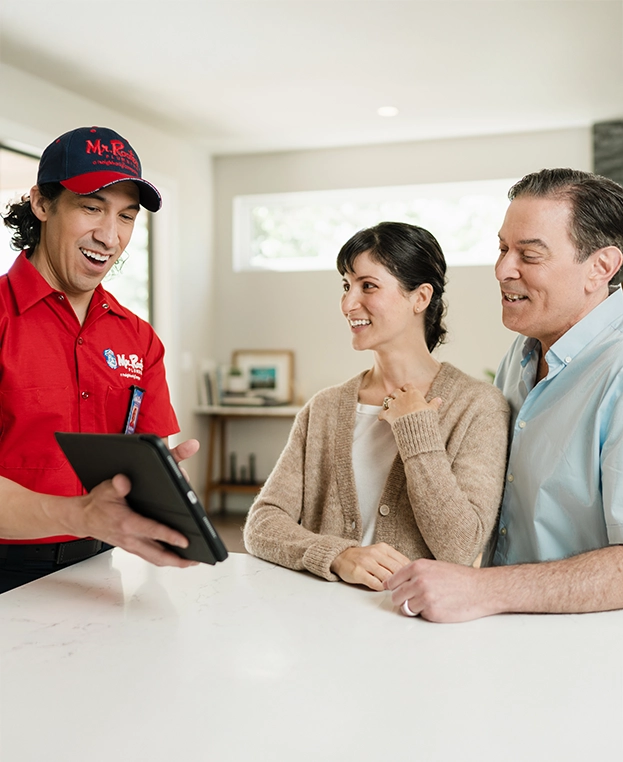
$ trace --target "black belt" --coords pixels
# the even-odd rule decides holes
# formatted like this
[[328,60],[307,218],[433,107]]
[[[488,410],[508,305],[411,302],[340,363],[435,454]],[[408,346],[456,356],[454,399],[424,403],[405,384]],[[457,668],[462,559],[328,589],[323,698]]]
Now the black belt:
[[102,551],[113,547],[96,539],[81,539],[73,541],[56,543],[22,544],[15,545],[0,544],[0,561],[31,561],[48,562],[60,565],[72,563],[91,557]]

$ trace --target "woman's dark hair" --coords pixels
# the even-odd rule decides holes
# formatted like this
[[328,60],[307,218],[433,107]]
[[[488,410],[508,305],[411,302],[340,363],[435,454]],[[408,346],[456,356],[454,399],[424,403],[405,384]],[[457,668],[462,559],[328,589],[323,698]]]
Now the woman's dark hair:
[[433,287],[433,294],[425,314],[425,337],[429,352],[443,342],[447,333],[443,321],[446,309],[442,299],[445,285],[446,263],[441,247],[433,235],[425,229],[411,224],[396,222],[381,222],[375,226],[359,231],[341,248],[337,258],[337,268],[341,275],[354,272],[354,264],[357,257],[367,251],[372,259],[386,268],[398,281],[405,292],[410,293],[423,284],[428,283]]
[[[36,217],[31,208],[30,199],[25,196],[21,201],[7,205],[8,211],[3,217],[4,224],[15,231],[11,239],[11,246],[18,251],[25,249],[32,251],[39,244],[41,225],[40,220]],[[58,198],[64,189],[61,183],[44,183],[38,186],[42,196],[54,203]]]

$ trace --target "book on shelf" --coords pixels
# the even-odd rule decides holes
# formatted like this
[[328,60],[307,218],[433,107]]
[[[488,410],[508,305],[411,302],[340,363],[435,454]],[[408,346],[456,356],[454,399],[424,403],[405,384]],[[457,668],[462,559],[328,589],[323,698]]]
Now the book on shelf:
[[282,406],[291,404],[290,402],[277,400],[271,397],[260,395],[253,392],[248,392],[247,394],[231,393],[225,392],[221,397],[220,404],[224,406],[232,406],[236,405],[245,406],[254,406],[269,407]]
[[217,367],[215,362],[210,360],[203,360],[200,365],[198,376],[198,401],[200,406],[218,405],[220,401]]
[[230,393],[226,392],[221,395],[220,405],[228,406],[264,406],[266,403],[266,399],[260,396],[249,394]]

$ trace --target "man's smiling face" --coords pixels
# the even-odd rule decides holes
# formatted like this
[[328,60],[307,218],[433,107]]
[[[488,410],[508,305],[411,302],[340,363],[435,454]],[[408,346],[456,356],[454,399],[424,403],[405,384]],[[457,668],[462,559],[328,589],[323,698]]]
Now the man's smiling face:
[[594,305],[588,284],[592,265],[592,256],[582,263],[577,261],[577,249],[570,236],[571,208],[569,201],[558,198],[519,196],[510,203],[500,233],[500,253],[495,268],[496,277],[500,283],[502,298],[502,320],[506,327],[521,334],[539,339],[545,351],[569,329],[590,311]]
[[31,204],[33,211],[41,222],[41,238],[30,260],[52,287],[64,292],[71,298],[91,297],[93,291],[119,258],[129,242],[139,208],[137,187],[133,182],[124,181],[83,197],[64,189],[53,202],[43,198],[36,187],[31,193]]

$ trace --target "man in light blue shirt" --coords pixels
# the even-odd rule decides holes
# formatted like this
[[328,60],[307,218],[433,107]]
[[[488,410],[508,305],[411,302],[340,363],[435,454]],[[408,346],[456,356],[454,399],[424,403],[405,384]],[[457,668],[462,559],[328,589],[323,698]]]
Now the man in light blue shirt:
[[510,402],[512,439],[494,565],[504,565],[558,559],[623,542],[623,404],[618,404],[623,388],[623,291],[619,288],[555,342],[546,355],[548,375],[536,384],[540,354],[539,341],[518,336],[499,368],[496,383]]
[[503,324],[519,334],[500,366],[496,381],[512,407],[512,439],[493,568],[474,569],[423,559],[402,568],[386,582],[395,604],[403,607],[403,612],[437,621],[460,621],[503,612],[584,612],[623,608],[623,403],[618,404],[623,387],[623,291],[611,288],[623,261],[623,188],[609,179],[574,170],[554,169],[527,175],[508,192],[511,202],[499,235],[500,251],[495,273],[501,287]]

